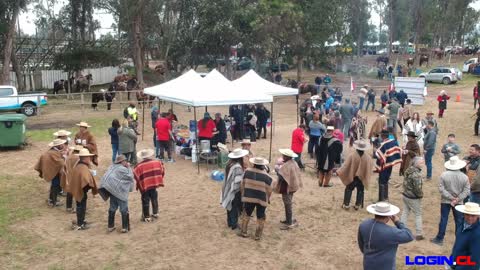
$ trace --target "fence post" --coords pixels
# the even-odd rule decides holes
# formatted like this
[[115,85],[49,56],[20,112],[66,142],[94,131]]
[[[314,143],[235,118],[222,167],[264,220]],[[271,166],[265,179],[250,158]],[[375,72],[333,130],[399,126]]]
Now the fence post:
[[37,111],[37,115],[40,116],[41,114],[41,108],[40,110],[41,106],[41,99],[40,95],[37,95],[37,109],[36,107]]
[[84,93],[81,93],[81,112],[83,116],[85,112],[84,109],[85,111],[84,104]]

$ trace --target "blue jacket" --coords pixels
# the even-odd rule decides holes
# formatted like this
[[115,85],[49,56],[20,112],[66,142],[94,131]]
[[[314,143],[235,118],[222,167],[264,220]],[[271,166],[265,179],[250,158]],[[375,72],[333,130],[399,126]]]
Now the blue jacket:
[[408,95],[402,90],[400,90],[399,94],[398,92],[396,96],[399,103],[405,103],[405,102],[408,97]]
[[471,262],[475,262],[477,264],[474,266],[457,266],[452,268],[456,270],[476,270],[480,269],[480,222],[477,222],[467,229],[463,228],[457,232],[455,242],[452,251],[452,255],[450,255],[454,257],[454,261],[457,256],[470,256]]
[[117,144],[118,146],[119,142],[119,138],[117,132],[117,128],[110,127],[108,130],[109,134],[111,137],[111,144]]

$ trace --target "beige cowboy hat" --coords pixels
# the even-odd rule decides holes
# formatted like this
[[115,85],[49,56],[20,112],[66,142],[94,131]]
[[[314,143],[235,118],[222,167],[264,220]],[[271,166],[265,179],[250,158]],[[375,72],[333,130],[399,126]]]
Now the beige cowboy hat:
[[68,148],[71,150],[74,151],[81,151],[84,147],[81,145],[76,145]]
[[251,140],[249,139],[244,139],[241,141],[241,145],[246,144],[252,144]]
[[227,152],[229,151],[227,146],[226,145],[222,143],[218,143],[217,146],[217,148],[221,151]]
[[466,162],[462,160],[457,156],[453,156],[451,157],[450,157],[449,161],[448,161],[444,163],[445,168],[449,170],[459,170],[465,167],[466,166]]
[[54,147],[65,144],[67,141],[68,140],[60,139],[55,139],[47,145],[50,147]]
[[297,156],[299,155],[295,153],[290,149],[279,149],[279,151],[282,155],[287,156],[293,158],[299,157]]
[[53,133],[53,136],[58,137],[62,137],[71,135],[71,132],[64,130],[58,130],[57,132]]
[[232,152],[228,154],[228,157],[231,159],[235,159],[243,157],[249,154],[249,152],[250,151],[246,150],[240,148],[238,148],[232,151]]
[[465,214],[472,215],[476,215],[480,216],[480,208],[479,204],[471,202],[468,202],[464,204],[466,205],[459,205],[455,206],[455,208],[456,210]]
[[85,122],[81,122],[77,124],[76,125],[76,126],[89,128],[90,127],[92,126],[88,125],[89,124]]
[[269,161],[261,157],[254,157],[249,159],[250,163],[257,165],[268,165],[269,163]]
[[328,126],[327,129],[327,131],[334,131],[335,130],[334,126]]
[[384,216],[392,216],[397,214],[401,211],[398,207],[387,202],[378,202],[378,203],[367,206],[366,210],[370,213],[375,215]]
[[137,153],[137,157],[140,159],[149,159],[154,157],[155,153],[156,152],[152,149],[144,149],[138,152]]
[[364,151],[370,148],[370,144],[364,140],[356,140],[353,144],[353,148],[357,150]]
[[322,98],[318,95],[314,95],[313,97],[312,95],[310,99],[313,100],[319,100]]
[[122,155],[118,155],[116,158],[114,162],[116,164],[118,164],[122,162],[127,160],[125,155],[121,154]]
[[76,154],[77,156],[82,157],[90,157],[95,155],[91,153],[90,152],[88,149],[84,148],[80,150],[78,154]]

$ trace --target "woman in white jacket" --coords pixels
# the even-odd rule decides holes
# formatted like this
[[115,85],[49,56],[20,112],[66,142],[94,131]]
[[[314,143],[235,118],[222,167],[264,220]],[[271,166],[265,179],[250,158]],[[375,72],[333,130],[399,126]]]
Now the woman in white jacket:
[[424,134],[423,129],[424,131],[425,126],[423,125],[418,112],[414,112],[412,117],[407,122],[404,126],[402,132],[404,144],[408,141],[407,134],[408,132],[412,131],[416,134],[417,138],[416,137],[418,145],[419,143],[420,149],[423,149],[423,144]]

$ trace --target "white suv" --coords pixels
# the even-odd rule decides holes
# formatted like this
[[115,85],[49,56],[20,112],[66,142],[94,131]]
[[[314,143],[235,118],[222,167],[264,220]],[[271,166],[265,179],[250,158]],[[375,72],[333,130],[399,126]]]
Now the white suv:
[[462,79],[462,75],[463,75],[461,71],[455,68],[443,67],[437,67],[435,68],[434,68],[428,72],[420,74],[419,77],[424,78],[428,82],[435,82],[442,83],[446,85],[453,83],[455,83],[460,80]]

